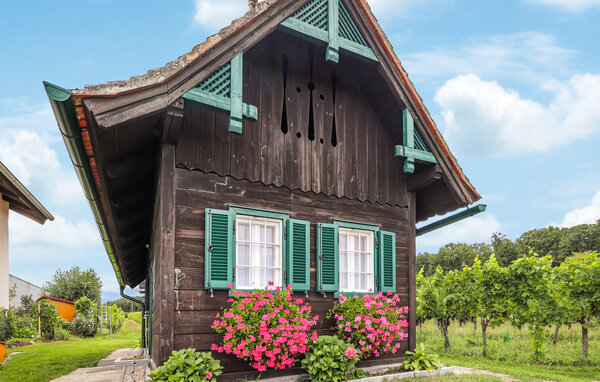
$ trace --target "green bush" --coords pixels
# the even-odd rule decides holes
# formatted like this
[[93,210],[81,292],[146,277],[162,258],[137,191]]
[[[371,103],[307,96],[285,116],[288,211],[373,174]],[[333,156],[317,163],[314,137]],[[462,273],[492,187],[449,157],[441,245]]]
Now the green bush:
[[96,307],[94,302],[87,297],[83,296],[74,302],[77,314],[86,318],[93,318],[96,314]]
[[58,323],[58,327],[70,333],[74,333],[75,330],[74,323],[71,322],[61,317]]
[[107,311],[107,320],[105,324],[105,328],[109,329],[112,327],[113,330],[119,330],[123,324],[126,318],[126,314],[116,305],[109,305]]
[[96,318],[87,318],[81,315],[76,314],[74,319],[73,326],[73,330],[76,335],[84,338],[87,337],[94,337],[96,333]]
[[55,330],[55,339],[58,340],[68,340],[71,336],[71,332],[64,329],[60,327],[57,327]]
[[403,363],[404,369],[412,371],[426,370],[431,371],[440,368],[440,363],[438,359],[438,355],[434,353],[429,353],[426,349],[423,343],[419,343],[421,344],[416,348],[414,352],[407,351]]
[[16,337],[6,341],[7,348],[8,347],[14,347],[12,346],[16,343],[33,343],[42,341],[42,339],[38,337],[30,338],[16,338]]
[[302,368],[308,372],[311,381],[330,381],[334,382],[360,378],[364,376],[364,371],[355,368],[356,364],[360,358],[355,348],[334,336],[320,336],[312,343],[312,351],[308,353],[302,363]]
[[0,341],[7,342],[10,338],[14,337],[17,331],[17,327],[14,314],[11,310],[0,310]]
[[219,360],[214,360],[210,352],[199,353],[192,349],[185,349],[180,351],[174,351],[168,360],[163,365],[152,371],[150,375],[153,381],[185,382],[189,381],[200,382],[216,382],[219,375],[222,374],[222,368]]
[[55,330],[58,326],[60,318],[58,310],[54,304],[47,300],[40,300],[40,307],[41,332],[43,339],[53,339],[54,337]]

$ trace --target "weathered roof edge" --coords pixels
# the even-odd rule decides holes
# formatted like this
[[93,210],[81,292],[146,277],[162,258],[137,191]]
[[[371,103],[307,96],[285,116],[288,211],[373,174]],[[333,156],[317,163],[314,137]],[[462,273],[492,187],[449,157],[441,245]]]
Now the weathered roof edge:
[[204,42],[197,45],[189,52],[168,63],[162,67],[148,70],[146,74],[132,77],[128,80],[116,81],[111,81],[105,84],[91,85],[87,85],[82,89],[72,89],[73,94],[84,98],[91,97],[116,97],[127,93],[134,92],[164,84],[177,75],[190,64],[199,59],[209,50],[231,35],[240,31],[246,25],[272,6],[282,0],[263,0],[257,4],[254,10],[250,10],[244,15],[232,21],[230,25],[221,29],[218,33],[208,37]]
[[471,195],[472,200],[469,200],[471,204],[481,199],[480,195],[464,173],[456,158],[451,152],[447,144],[438,129],[436,124],[430,114],[422,99],[416,90],[413,83],[410,79],[408,74],[404,68],[394,50],[392,45],[379,24],[369,5],[366,0],[357,0],[361,6],[364,14],[370,22],[371,26],[376,32],[380,42],[386,49],[390,59],[395,64],[396,68],[410,93],[410,95],[418,106],[427,123],[430,130],[433,134],[440,145],[444,153],[450,160],[455,171],[465,187]]
[[46,219],[51,221],[55,220],[53,216],[31,193],[10,171],[1,161],[0,163],[0,174],[4,176],[21,194],[33,207],[34,209],[46,218],[43,222],[40,222],[40,224],[44,224]]
[[[120,81],[111,81],[106,84],[94,85],[87,85],[82,89],[74,89],[73,94],[82,98],[95,97],[117,97],[124,94],[135,92],[164,84],[177,75],[190,64],[199,59],[208,51],[233,34],[238,32],[262,13],[281,0],[265,0],[258,3],[256,8],[248,12],[243,16],[235,20],[228,26],[222,29],[216,34],[208,37],[206,41],[194,47],[191,52],[181,56],[176,60],[168,63],[163,67],[150,70],[144,75],[132,77],[128,80]],[[417,106],[431,132],[438,142],[443,152],[449,159],[454,170],[461,182],[463,187],[468,191],[467,199],[471,204],[482,198],[467,177],[439,131],[428,110],[402,65],[386,35],[383,31],[366,0],[353,0],[359,3],[360,8],[378,37],[379,41],[385,49],[389,59],[394,65],[408,91],[410,96]]]

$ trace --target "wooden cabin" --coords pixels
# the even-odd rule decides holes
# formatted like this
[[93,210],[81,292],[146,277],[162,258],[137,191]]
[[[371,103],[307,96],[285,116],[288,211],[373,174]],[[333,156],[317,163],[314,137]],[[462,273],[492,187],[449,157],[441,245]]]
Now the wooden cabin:
[[[204,352],[223,338],[210,328],[216,314],[227,305],[229,283],[240,289],[262,289],[270,279],[280,286],[291,284],[320,317],[318,334],[331,334],[331,322],[324,317],[340,292],[395,291],[409,308],[409,337],[403,344],[403,351],[415,347],[415,223],[467,206],[480,199],[449,150],[365,0],[265,0],[241,18],[173,62],[139,77],[71,91],[46,83],[46,90],[120,284],[134,287],[145,280],[150,319],[150,353],[156,365],[163,363],[173,350],[192,347]],[[224,380],[253,377],[249,366],[231,356],[215,354],[225,368]],[[361,362],[363,366],[400,362],[403,355],[395,354]],[[295,369],[264,373],[262,377],[301,372]],[[348,261],[350,254],[362,260],[355,264]]]

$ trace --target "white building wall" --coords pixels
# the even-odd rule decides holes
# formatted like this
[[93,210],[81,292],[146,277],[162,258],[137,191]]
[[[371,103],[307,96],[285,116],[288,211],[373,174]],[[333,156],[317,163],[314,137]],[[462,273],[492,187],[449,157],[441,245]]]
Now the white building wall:
[[9,278],[8,235],[9,204],[2,199],[2,195],[0,193],[0,309],[5,308],[9,308]]
[[16,287],[16,296],[10,300],[10,307],[16,308],[20,306],[22,296],[31,296],[35,300],[40,297],[44,295],[42,288],[28,282],[12,275],[9,275],[9,288]]

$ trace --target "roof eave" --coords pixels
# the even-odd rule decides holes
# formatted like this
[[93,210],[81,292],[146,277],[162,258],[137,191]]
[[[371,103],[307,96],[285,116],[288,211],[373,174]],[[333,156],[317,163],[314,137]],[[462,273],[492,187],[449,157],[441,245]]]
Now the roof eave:
[[43,83],[57,121],[63,139],[86,198],[91,208],[95,221],[100,232],[101,238],[116,275],[118,281],[120,285],[125,285],[117,258],[114,249],[114,245],[107,228],[105,214],[98,195],[98,190],[96,189],[81,137],[81,129],[77,121],[73,100],[73,92],[44,81]]

